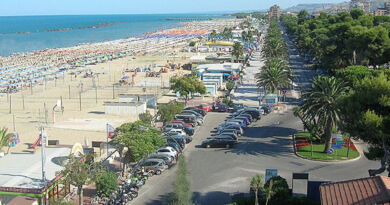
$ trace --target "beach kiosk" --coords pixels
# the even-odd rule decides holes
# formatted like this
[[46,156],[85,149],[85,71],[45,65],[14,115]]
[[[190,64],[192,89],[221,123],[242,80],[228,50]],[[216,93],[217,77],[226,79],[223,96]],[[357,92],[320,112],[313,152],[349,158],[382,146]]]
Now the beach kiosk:
[[46,154],[45,167],[45,181],[42,180],[41,169],[41,152],[20,154],[9,154],[1,158],[0,169],[0,204],[15,205],[35,204],[44,205],[49,204],[49,200],[60,198],[62,198],[70,193],[70,184],[66,184],[62,175],[57,173],[65,168],[61,162],[60,158],[68,158],[72,150],[68,147],[56,147],[50,148],[48,147],[44,149]]
[[267,94],[265,95],[261,97],[260,97],[259,101],[260,99],[260,104],[277,104],[279,102],[279,98],[277,94]]

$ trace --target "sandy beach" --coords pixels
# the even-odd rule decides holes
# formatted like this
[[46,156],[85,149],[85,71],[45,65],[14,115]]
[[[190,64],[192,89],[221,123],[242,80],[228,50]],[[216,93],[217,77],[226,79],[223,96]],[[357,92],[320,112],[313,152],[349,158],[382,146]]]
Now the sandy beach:
[[[170,77],[184,73],[180,68],[167,73],[163,73],[158,77],[146,77],[146,72],[139,72],[134,76],[135,72],[129,72],[137,68],[141,70],[146,69],[157,72],[171,63],[176,65],[188,63],[189,59],[195,53],[186,53],[181,51],[192,39],[204,36],[213,29],[220,30],[227,26],[233,26],[237,21],[233,19],[185,23],[180,27],[168,30],[152,32],[136,39],[125,39],[114,41],[81,45],[69,48],[51,49],[24,54],[18,54],[8,57],[0,57],[0,67],[13,66],[17,67],[30,66],[36,67],[45,66],[58,68],[63,67],[65,72],[57,72],[52,80],[44,79],[38,80],[30,87],[31,81],[23,81],[13,93],[2,92],[0,98],[0,127],[6,127],[11,132],[18,132],[21,142],[9,151],[14,152],[33,151],[27,147],[36,141],[39,135],[39,126],[44,126],[50,140],[59,140],[60,144],[71,145],[77,142],[91,147],[91,141],[105,141],[106,137],[105,126],[107,122],[117,127],[125,122],[137,120],[138,116],[127,117],[104,114],[104,102],[117,100],[119,94],[127,93],[134,94],[152,94],[158,96],[169,91],[163,87],[169,87],[169,81]],[[125,51],[129,53],[114,59],[109,59],[85,65],[75,66],[74,62],[84,59],[92,59],[102,55],[109,55]],[[55,104],[62,99],[63,111]],[[45,74],[52,72],[48,69],[38,71]],[[122,79],[126,79],[122,86],[117,83]],[[5,75],[1,74],[3,80]],[[36,75],[36,71],[31,72]]]

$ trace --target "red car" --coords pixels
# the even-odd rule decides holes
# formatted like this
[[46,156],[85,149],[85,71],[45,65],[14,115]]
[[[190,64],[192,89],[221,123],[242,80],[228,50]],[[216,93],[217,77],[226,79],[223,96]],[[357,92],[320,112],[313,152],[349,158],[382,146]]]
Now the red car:
[[194,127],[194,125],[189,123],[185,123],[184,121],[180,120],[176,120],[178,119],[171,121],[171,123],[178,123],[183,124],[184,127]]
[[212,107],[208,104],[204,103],[201,104],[197,107],[205,111],[210,112],[212,111]]

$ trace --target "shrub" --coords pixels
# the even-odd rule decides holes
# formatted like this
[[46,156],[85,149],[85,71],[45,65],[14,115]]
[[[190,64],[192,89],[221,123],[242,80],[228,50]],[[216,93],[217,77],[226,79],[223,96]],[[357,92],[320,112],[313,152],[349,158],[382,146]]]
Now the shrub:
[[139,117],[140,121],[141,121],[146,124],[149,124],[150,125],[153,120],[153,117],[148,110],[144,113],[139,114]]
[[96,187],[98,196],[102,197],[106,196],[107,197],[111,195],[117,188],[118,186],[117,177],[116,173],[110,171],[102,174],[102,175],[97,178],[96,183]]

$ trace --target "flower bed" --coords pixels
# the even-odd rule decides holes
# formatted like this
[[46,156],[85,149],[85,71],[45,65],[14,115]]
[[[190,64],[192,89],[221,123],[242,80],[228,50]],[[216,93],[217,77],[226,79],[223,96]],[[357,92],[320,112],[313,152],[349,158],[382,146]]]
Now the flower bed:
[[[324,144],[313,143],[313,146],[309,141],[313,139],[309,132],[302,132],[295,135],[295,143],[296,153],[300,156],[304,158],[316,160],[330,161],[335,160],[343,160],[356,158],[360,156],[360,155],[355,146],[351,140],[350,144],[347,137],[343,137],[344,143],[340,149],[334,149],[332,154],[323,153],[324,148]],[[349,155],[347,158],[348,152],[348,144],[350,146]],[[334,140],[331,144],[335,144]]]

